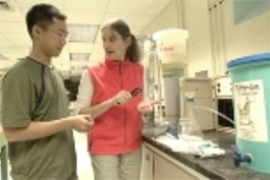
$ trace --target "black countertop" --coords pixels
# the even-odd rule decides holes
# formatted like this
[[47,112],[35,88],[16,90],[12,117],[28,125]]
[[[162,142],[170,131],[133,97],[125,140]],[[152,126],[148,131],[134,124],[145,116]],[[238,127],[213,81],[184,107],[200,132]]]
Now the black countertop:
[[186,165],[192,169],[198,172],[212,180],[266,180],[270,180],[270,174],[265,174],[251,170],[245,167],[235,167],[233,161],[232,152],[229,145],[234,144],[235,140],[235,135],[228,133],[213,131],[204,133],[206,139],[211,140],[215,142],[220,145],[220,147],[226,150],[226,154],[224,156],[211,158],[201,159],[192,155],[182,154],[177,152],[173,152],[171,149],[160,143],[159,143],[151,138],[144,136],[144,140],[149,144],[153,146],[171,157]]

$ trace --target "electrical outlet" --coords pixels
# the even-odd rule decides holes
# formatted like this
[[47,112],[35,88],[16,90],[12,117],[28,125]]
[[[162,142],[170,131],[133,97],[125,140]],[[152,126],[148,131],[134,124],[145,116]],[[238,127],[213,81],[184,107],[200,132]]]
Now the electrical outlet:
[[225,76],[226,77],[221,77],[216,79],[215,82],[215,88],[217,97],[232,97],[232,86],[231,77]]

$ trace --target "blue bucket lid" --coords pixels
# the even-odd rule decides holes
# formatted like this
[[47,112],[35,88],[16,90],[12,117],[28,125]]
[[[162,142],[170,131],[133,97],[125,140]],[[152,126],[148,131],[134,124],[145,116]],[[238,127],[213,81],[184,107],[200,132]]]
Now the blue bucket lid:
[[248,56],[242,57],[231,61],[227,63],[228,67],[229,68],[230,68],[240,65],[255,63],[258,63],[270,61],[270,53],[261,53],[263,54],[259,54]]

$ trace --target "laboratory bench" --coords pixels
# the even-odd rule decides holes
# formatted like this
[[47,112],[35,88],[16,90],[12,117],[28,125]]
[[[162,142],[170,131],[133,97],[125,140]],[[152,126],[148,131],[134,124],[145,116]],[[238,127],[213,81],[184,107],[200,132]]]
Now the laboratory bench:
[[142,170],[141,179],[144,180],[153,180],[151,179],[160,180],[182,180],[228,180],[270,180],[270,174],[266,174],[254,171],[249,169],[245,167],[235,167],[233,161],[232,152],[230,148],[230,145],[235,143],[235,135],[231,133],[228,133],[216,131],[204,132],[205,139],[211,140],[216,143],[222,148],[226,150],[226,154],[222,156],[202,159],[193,155],[185,154],[177,152],[172,151],[169,147],[162,144],[156,141],[152,137],[143,136],[144,142],[143,151],[142,166]]

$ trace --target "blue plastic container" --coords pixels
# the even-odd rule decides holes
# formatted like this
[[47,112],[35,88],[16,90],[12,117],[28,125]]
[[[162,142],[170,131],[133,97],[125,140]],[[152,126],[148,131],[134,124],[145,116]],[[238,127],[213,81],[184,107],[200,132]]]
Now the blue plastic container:
[[233,85],[234,110],[236,125],[236,144],[240,151],[243,155],[248,154],[252,156],[252,162],[242,164],[249,168],[259,172],[270,173],[270,53],[265,53],[243,57],[232,61],[227,64],[231,74]]

